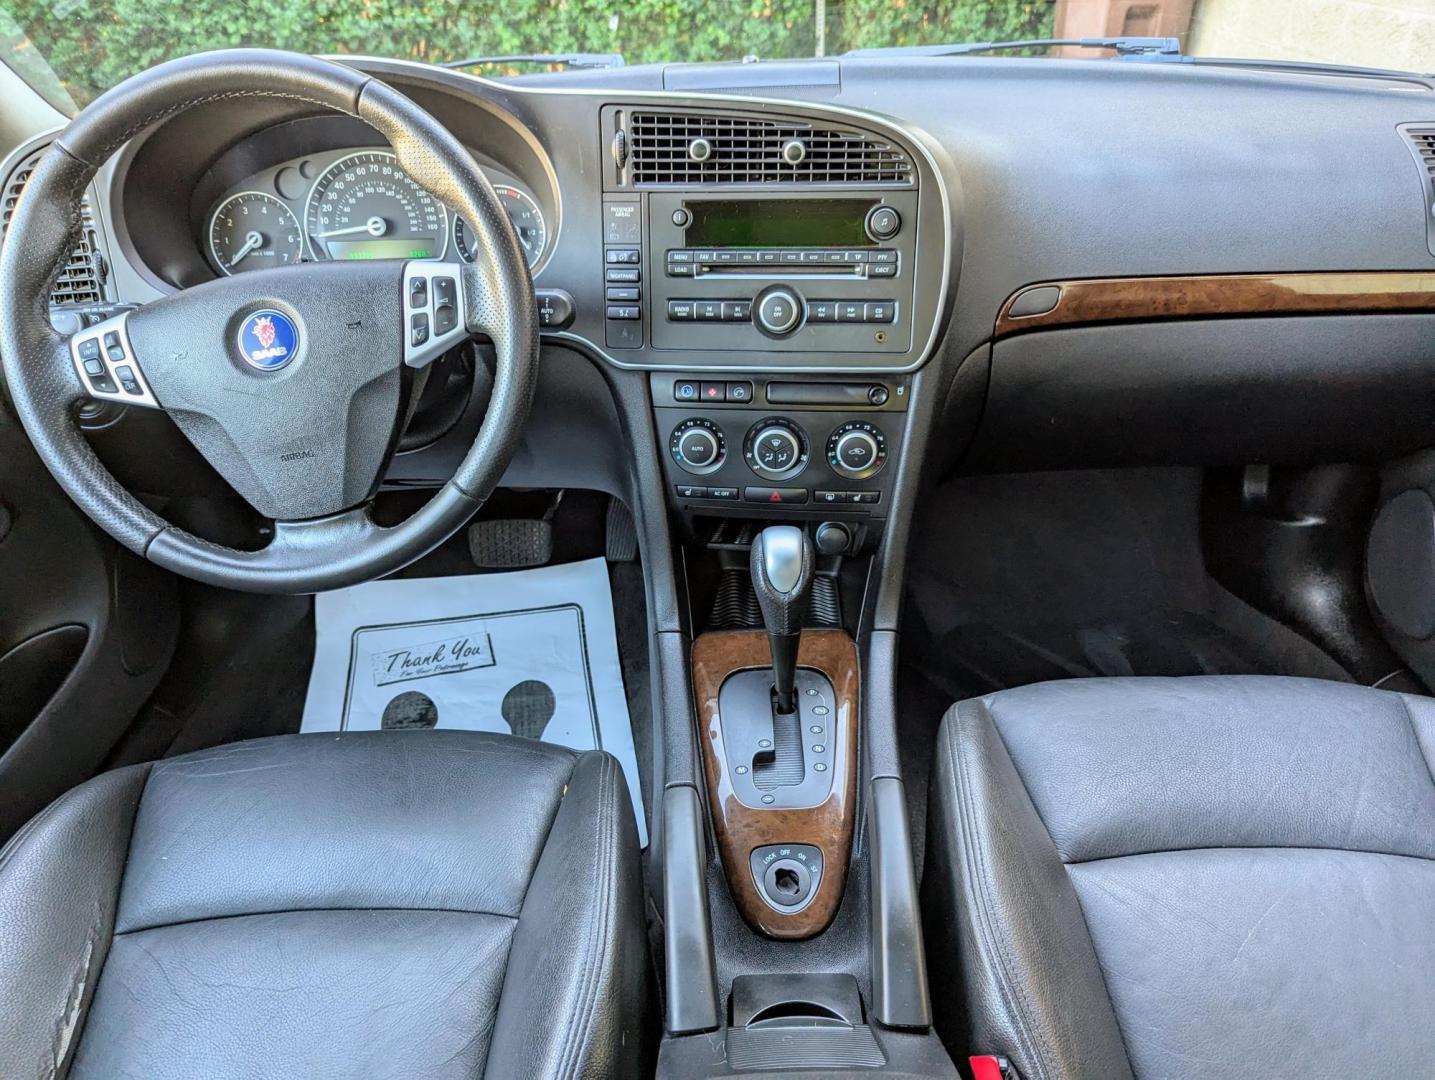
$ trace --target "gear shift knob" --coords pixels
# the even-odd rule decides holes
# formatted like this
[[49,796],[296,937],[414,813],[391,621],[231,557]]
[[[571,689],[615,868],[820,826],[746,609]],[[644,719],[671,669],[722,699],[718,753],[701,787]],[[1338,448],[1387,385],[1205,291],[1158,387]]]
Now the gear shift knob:
[[807,607],[815,557],[811,542],[803,530],[793,526],[770,526],[761,532],[752,545],[750,566],[754,588],[769,636],[778,713],[789,714],[795,709],[794,682],[800,634]]

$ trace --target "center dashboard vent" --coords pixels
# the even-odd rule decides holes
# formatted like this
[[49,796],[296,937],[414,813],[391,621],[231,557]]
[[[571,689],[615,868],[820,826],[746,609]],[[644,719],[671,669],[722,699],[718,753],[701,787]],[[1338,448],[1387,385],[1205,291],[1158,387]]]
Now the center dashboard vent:
[[[99,252],[97,232],[91,200],[87,193],[81,204],[82,224],[81,239],[53,287],[51,305],[101,303],[104,299],[102,260]],[[41,147],[29,155],[17,166],[6,180],[0,205],[0,241],[7,232],[21,194],[47,147]]]
[[633,111],[628,125],[626,150],[633,184],[840,183],[911,185],[914,169],[909,154],[893,143],[860,131],[817,126],[803,121],[712,114]]

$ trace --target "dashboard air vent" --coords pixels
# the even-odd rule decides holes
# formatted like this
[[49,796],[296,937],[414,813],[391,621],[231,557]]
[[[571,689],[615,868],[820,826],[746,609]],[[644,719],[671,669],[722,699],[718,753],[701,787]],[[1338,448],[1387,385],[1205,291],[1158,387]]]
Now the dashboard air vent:
[[[94,304],[104,300],[96,226],[90,197],[86,195],[82,202],[82,234],[80,243],[72,253],[67,265],[62,271],[51,293],[51,304]],[[0,207],[0,240],[7,232],[20,196],[46,148],[41,147],[23,160],[6,180]]]
[[811,183],[912,184],[913,168],[909,156],[893,143],[859,131],[820,127],[801,121],[697,113],[633,112],[628,131],[632,182],[638,184]]
[[1399,129],[1422,171],[1422,185],[1424,193],[1424,216],[1426,224],[1428,249],[1435,255],[1435,125],[1404,125]]

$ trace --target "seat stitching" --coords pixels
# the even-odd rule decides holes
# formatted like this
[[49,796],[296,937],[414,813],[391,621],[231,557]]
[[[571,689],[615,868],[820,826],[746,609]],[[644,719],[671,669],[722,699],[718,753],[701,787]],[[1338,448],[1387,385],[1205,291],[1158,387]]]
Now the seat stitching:
[[[979,819],[974,807],[970,773],[964,757],[955,751],[953,736],[946,739],[946,749],[950,763],[960,780],[959,789],[960,803],[959,824],[971,843],[963,847],[971,852],[974,862],[974,910],[978,918],[973,921],[974,928],[981,931],[978,936],[979,943],[998,962],[992,966],[1003,1001],[1016,1022],[1017,1033],[1025,1051],[1040,1076],[1050,1075],[1051,1071],[1034,1036],[1026,1013],[1030,1008],[1020,981],[1014,978],[1010,969],[1014,966],[1005,936],[998,927],[995,909],[989,890],[986,840],[978,823]],[[964,711],[959,704],[957,712],[957,728],[964,726]],[[990,716],[984,705],[979,705],[983,712]]]
[[1135,852],[1097,858],[1066,864],[1067,868],[1115,862],[1125,859],[1176,855],[1206,851],[1283,851],[1328,852],[1340,854],[1358,854],[1386,858],[1408,859],[1413,861],[1435,863],[1435,856],[1426,856],[1361,848],[1347,848],[1302,844],[1289,845],[1275,844],[1223,844],[1174,848]]
[[1396,695],[1400,701],[1411,729],[1412,735],[1416,744],[1417,751],[1426,767],[1427,775],[1431,780],[1433,786],[1435,786],[1435,770],[1425,752],[1424,744],[1407,698],[1405,694],[1401,693]]
[[[94,972],[91,984],[91,1004],[116,939],[120,936],[116,929],[119,923],[120,905],[124,882],[127,876],[135,831],[154,769],[152,764],[143,767],[144,776],[130,821],[125,847],[116,881],[112,906],[112,922],[110,938]],[[67,1077],[77,1057],[89,1018],[88,1007],[83,1017],[79,1019],[66,1050],[66,1061],[62,1062],[63,1076]]]
[[595,816],[595,850],[597,861],[593,868],[594,895],[598,900],[598,926],[591,936],[587,946],[578,1006],[568,1028],[560,1075],[575,1075],[593,1018],[592,1004],[596,999],[601,976],[596,962],[607,936],[611,882],[608,870],[613,860],[607,856],[615,814],[603,812],[609,801],[612,763],[604,758],[599,775],[598,812]]
[[381,913],[404,912],[468,915],[492,918],[516,923],[520,917],[504,913],[460,908],[377,905],[373,906],[326,906],[287,908],[251,911],[184,919],[132,928],[112,935],[117,939],[177,927],[259,917],[313,913],[368,912]]

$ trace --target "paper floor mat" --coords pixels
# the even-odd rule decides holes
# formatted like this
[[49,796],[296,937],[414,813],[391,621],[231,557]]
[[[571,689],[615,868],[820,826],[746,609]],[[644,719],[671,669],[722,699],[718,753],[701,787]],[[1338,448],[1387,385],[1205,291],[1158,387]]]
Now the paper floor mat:
[[579,749],[602,748],[618,758],[628,782],[641,844],[647,844],[642,794],[621,673],[606,560],[597,560],[498,574],[379,581],[315,596],[316,650],[301,731],[449,728],[504,732]]

